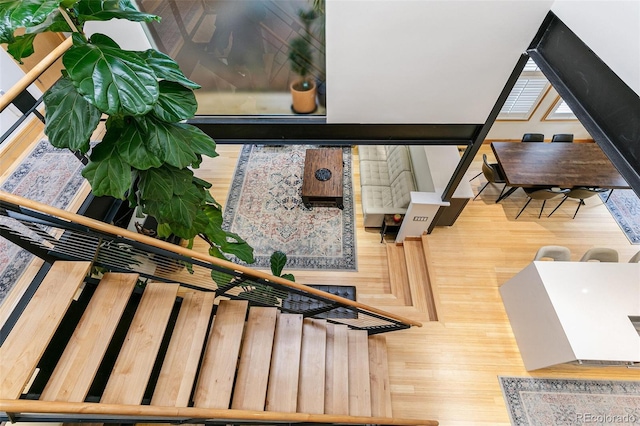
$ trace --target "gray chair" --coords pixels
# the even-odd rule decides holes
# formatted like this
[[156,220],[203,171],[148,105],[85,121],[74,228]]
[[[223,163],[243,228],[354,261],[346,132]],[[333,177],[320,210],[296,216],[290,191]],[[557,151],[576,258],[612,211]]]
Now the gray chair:
[[544,208],[547,200],[563,195],[570,191],[567,189],[555,189],[547,187],[535,187],[531,188],[522,188],[528,197],[528,199],[526,203],[515,218],[517,220],[520,215],[526,208],[532,200],[543,200],[543,202],[539,214],[538,218],[540,218]]
[[553,134],[551,142],[573,142],[574,138],[574,134]]
[[552,212],[547,216],[549,217],[569,198],[575,199],[579,200],[578,206],[573,216],[574,219],[580,207],[580,206],[584,204],[584,200],[600,193],[608,191],[607,189],[603,188],[595,188],[579,187],[572,189],[566,193],[564,198]]
[[542,260],[546,258],[552,259],[555,261],[571,261],[571,253],[569,248],[562,246],[558,246],[551,245],[547,246],[542,246],[537,252],[533,260],[536,261]]
[[617,251],[613,249],[597,247],[587,250],[580,260],[582,262],[594,261],[607,262],[618,262],[619,256]]
[[544,134],[536,133],[525,133],[522,138],[521,142],[544,142]]
[[631,263],[636,263],[640,262],[640,251],[637,252],[637,253],[630,258],[628,262]]
[[488,163],[486,154],[483,155],[482,173],[487,180],[485,184],[479,191],[474,198],[474,200],[478,197],[483,190],[490,184],[505,184],[502,189],[498,198],[500,198],[504,191],[507,186],[506,181],[501,172],[497,163]]

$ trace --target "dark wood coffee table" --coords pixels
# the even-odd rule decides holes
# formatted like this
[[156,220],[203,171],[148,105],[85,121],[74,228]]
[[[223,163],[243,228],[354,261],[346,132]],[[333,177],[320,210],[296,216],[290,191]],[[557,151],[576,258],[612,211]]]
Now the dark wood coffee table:
[[302,189],[301,193],[303,204],[308,208],[314,206],[343,208],[343,160],[342,149],[330,148],[324,148],[320,149],[307,149],[305,159]]

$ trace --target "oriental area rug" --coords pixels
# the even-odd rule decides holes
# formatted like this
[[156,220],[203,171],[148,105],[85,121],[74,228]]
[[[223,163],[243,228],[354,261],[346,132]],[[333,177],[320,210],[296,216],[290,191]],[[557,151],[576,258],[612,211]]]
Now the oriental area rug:
[[302,145],[273,146],[245,145],[241,151],[225,208],[223,227],[241,236],[253,247],[256,260],[252,267],[268,268],[271,254],[276,250],[286,254],[289,259],[284,269],[357,270],[355,241],[351,151],[350,147],[341,147],[343,156],[344,209],[325,207],[306,208],[302,203],[301,192],[306,148],[318,148]]
[[[640,200],[633,190],[629,189],[615,189],[612,193],[605,205],[624,233],[632,244],[640,244]],[[604,203],[609,193],[599,194]]]
[[518,426],[580,425],[597,424],[640,424],[640,382],[636,381],[577,380],[569,379],[553,379],[514,377],[499,377],[504,397],[512,424]]
[[[0,186],[0,190],[11,193],[52,206],[63,209],[70,205],[85,180],[80,174],[84,164],[68,150],[55,148],[45,139],[38,142],[34,148],[15,170]],[[4,238],[0,237],[0,304],[24,271],[33,258],[31,254],[15,245]],[[0,216],[0,224],[10,228],[15,225],[7,223],[10,219]]]

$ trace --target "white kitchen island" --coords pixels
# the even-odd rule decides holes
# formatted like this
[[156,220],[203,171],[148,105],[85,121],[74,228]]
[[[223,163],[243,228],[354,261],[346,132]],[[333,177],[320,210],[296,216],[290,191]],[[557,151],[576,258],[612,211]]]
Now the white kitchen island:
[[529,371],[564,363],[575,361],[618,364],[640,362],[640,335],[633,322],[640,318],[640,263],[560,262],[534,261],[499,288],[525,367]]

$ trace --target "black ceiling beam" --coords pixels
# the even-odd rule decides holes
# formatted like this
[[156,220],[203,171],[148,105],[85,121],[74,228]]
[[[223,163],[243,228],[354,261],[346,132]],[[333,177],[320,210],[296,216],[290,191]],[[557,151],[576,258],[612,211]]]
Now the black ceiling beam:
[[640,97],[613,72],[594,52],[553,13],[549,12],[528,52],[553,86],[567,103],[578,119],[636,193],[640,195]]
[[335,124],[327,123],[324,116],[287,117],[273,116],[256,117],[218,116],[197,116],[187,122],[199,128],[220,144],[256,143],[277,144],[295,144],[306,143],[328,145],[353,144],[380,144],[391,145],[395,144],[416,145],[469,145],[482,125],[476,124],[357,124],[345,123]]

